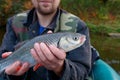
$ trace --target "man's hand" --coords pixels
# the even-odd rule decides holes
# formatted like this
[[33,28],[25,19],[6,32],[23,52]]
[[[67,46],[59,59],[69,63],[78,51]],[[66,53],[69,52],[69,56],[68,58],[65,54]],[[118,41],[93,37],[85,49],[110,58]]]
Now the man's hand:
[[[9,66],[5,69],[5,73],[9,75],[14,75],[19,76],[24,74],[29,68],[29,64],[27,62],[22,64],[20,61],[16,61],[16,62]],[[13,53],[11,52],[6,52],[2,54],[2,58],[6,58],[7,57],[11,54]]]
[[66,57],[66,53],[62,50],[61,50],[56,47],[52,45],[49,46],[44,43],[36,43],[35,42],[34,47],[35,48],[31,49],[31,53],[34,58],[37,62],[41,64],[49,70],[51,70],[55,72],[58,76],[60,76],[64,66],[64,61]]

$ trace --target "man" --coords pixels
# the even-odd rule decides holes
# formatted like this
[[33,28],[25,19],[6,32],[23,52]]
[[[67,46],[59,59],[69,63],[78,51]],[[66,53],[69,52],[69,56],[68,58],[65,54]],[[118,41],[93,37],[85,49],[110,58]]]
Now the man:
[[15,49],[15,45],[22,41],[33,38],[33,37],[47,33],[57,32],[62,31],[68,31],[80,33],[85,34],[87,39],[83,46],[76,49],[67,53],[66,53],[63,51],[52,45],[48,46],[45,45],[45,43],[35,43],[33,49],[31,49],[31,53],[34,58],[38,63],[42,64],[42,67],[40,67],[35,71],[33,71],[33,68],[29,68],[29,64],[28,62],[22,63],[19,61],[17,61],[6,69],[2,75],[2,79],[3,78],[7,80],[83,80],[87,79],[87,77],[91,68],[91,54],[89,37],[89,33],[88,29],[83,21],[82,21],[77,17],[60,9],[59,6],[61,0],[32,0],[34,7],[33,9],[27,12],[22,13],[14,16],[9,19],[7,25],[7,31],[3,39],[2,45],[0,49],[0,53],[2,58],[9,56]]

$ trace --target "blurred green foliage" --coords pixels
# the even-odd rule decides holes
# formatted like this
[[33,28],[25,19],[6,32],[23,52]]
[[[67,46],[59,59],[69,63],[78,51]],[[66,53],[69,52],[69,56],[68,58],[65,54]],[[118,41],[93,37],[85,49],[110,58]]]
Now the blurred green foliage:
[[[15,14],[25,10],[27,9],[31,8],[31,4],[29,0],[1,0],[0,3],[0,26],[4,26],[6,24],[7,18]],[[28,7],[29,7],[29,8],[28,8]]]
[[112,29],[107,27],[104,25],[96,25],[91,23],[87,23],[88,27],[89,25],[90,32],[94,34],[95,33],[102,35],[108,35],[108,33],[112,32]]
[[[106,29],[101,31],[106,31],[102,33],[104,33],[109,32],[112,28],[114,33],[114,31],[115,31],[119,32],[120,22],[119,24],[120,16],[120,7],[119,3],[120,5],[120,0],[61,0],[61,4],[60,6],[64,9],[78,16],[83,20],[89,24],[87,25],[94,30],[91,31],[95,30],[93,31],[95,32],[100,31],[102,29]],[[32,5],[30,0],[1,0],[0,5],[0,26],[4,26],[6,23],[7,18],[15,14],[28,9],[32,8]],[[93,29],[93,27],[95,24],[95,28]],[[113,27],[116,25],[118,27]],[[116,23],[117,22],[119,23]],[[104,28],[105,27],[107,28]],[[114,28],[116,29],[113,29]]]
[[62,4],[61,7],[72,13],[76,14],[78,16],[87,23],[88,27],[89,27],[91,32],[104,34],[104,33],[106,34],[110,32],[119,32],[120,22],[120,7],[119,3],[120,5],[120,0],[86,0],[88,1],[84,0],[62,0]]

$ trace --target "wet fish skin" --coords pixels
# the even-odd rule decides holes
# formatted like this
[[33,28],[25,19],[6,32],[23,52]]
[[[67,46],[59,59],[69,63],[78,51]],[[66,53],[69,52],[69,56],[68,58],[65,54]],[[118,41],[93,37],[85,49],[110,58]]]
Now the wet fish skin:
[[30,64],[30,67],[35,65],[36,63],[36,62],[30,53],[30,49],[33,48],[34,44],[34,43],[39,42],[37,43],[43,42],[48,45],[54,45],[59,48],[64,50],[66,52],[70,51],[78,47],[79,47],[84,44],[85,40],[86,40],[86,36],[79,33],[75,33],[65,32],[61,33],[63,32],[59,33],[54,33],[42,35],[34,38],[26,42],[25,44],[15,51],[8,57],[4,59],[0,60],[0,73],[4,71],[3,70],[7,68],[10,65],[16,61],[27,62],[31,63]]

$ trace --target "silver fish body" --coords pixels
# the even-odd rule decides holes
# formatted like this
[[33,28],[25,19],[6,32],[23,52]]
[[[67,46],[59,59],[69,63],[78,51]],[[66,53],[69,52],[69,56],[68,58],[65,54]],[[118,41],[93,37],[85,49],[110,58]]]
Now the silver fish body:
[[0,60],[0,73],[4,70],[10,65],[16,61],[27,62],[31,63],[30,64],[30,66],[34,66],[36,63],[36,62],[30,53],[30,49],[33,48],[33,47],[36,42],[41,43],[39,42],[43,42],[48,45],[54,45],[59,48],[65,50],[63,51],[68,52],[74,49],[79,47],[84,44],[85,40],[86,40],[86,36],[79,33],[72,33],[68,32],[64,32],[62,33],[55,33],[47,34],[39,36],[36,37],[28,41],[18,49],[13,52],[10,56],[4,59]]

